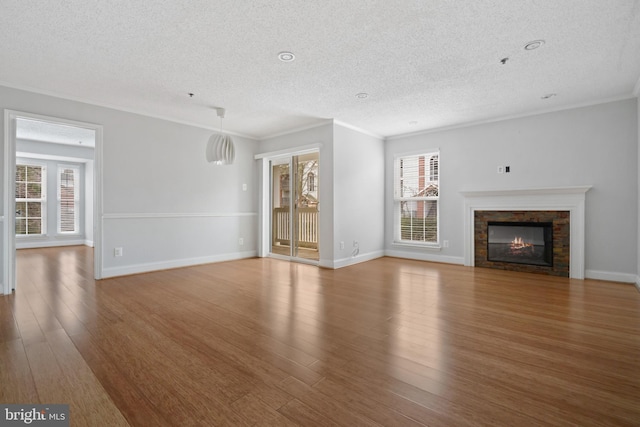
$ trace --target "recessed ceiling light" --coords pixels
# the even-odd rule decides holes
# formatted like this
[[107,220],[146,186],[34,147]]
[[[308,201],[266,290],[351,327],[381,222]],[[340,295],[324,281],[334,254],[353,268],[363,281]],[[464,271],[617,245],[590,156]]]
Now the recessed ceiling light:
[[295,55],[291,52],[285,51],[278,53],[278,57],[281,61],[286,62],[291,62],[295,60]]
[[524,47],[525,50],[534,50],[542,46],[545,42],[545,40],[533,40],[535,41],[528,42]]
[[357,93],[355,96],[360,99],[364,99],[368,97],[369,96],[368,93],[360,92],[362,93]]
[[556,96],[558,94],[554,93],[551,93],[544,95],[540,98],[543,99],[548,99]]

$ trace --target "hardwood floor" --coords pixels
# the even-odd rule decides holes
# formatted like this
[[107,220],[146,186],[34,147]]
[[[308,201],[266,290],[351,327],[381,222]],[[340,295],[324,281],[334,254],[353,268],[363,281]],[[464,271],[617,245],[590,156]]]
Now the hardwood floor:
[[277,426],[449,426],[640,425],[640,293],[631,285],[589,280],[585,281],[388,258],[384,258],[333,271],[271,259],[248,259],[97,281],[92,280],[92,251],[84,246],[18,251],[19,291],[0,298],[0,403],[70,403],[72,426],[228,426],[272,425]]

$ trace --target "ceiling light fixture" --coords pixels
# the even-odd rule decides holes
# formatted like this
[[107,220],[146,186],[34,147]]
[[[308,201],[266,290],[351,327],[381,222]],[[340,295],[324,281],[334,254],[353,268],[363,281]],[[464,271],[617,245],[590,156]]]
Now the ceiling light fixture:
[[368,97],[369,96],[368,93],[360,92],[362,93],[357,93],[355,96],[359,99],[364,99]]
[[291,62],[295,60],[295,55],[291,52],[287,51],[283,51],[283,52],[278,53],[278,59],[284,62]]
[[540,47],[544,44],[545,44],[545,40],[539,39],[541,40],[535,40],[527,43],[524,47],[524,49],[530,51],[530,50],[534,50]]
[[235,156],[235,151],[233,142],[230,136],[222,134],[222,120],[225,114],[225,108],[215,108],[217,115],[220,119],[220,133],[211,135],[208,141],[206,152],[206,158],[208,162],[212,162],[217,165],[228,165],[233,163]]

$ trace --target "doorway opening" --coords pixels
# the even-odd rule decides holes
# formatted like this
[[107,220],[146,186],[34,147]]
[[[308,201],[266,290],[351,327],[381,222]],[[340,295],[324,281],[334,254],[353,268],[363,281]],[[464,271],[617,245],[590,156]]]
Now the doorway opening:
[[101,275],[100,227],[99,218],[101,194],[100,174],[102,126],[26,113],[5,110],[5,185],[3,233],[6,237],[3,247],[3,293],[7,294],[16,289],[19,283],[16,266],[16,250],[81,245],[94,248],[93,266],[94,278],[99,279]]
[[308,153],[277,158],[270,161],[271,193],[270,199],[271,237],[270,256],[283,257],[303,262],[318,263],[319,259],[319,179],[319,153],[317,151]]

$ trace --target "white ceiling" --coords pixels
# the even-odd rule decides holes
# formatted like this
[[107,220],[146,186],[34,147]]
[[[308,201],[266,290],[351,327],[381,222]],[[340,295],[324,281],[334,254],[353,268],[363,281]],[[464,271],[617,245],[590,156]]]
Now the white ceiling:
[[21,118],[16,119],[16,138],[19,139],[54,143],[95,148],[95,131],[91,129],[87,129],[58,123],[51,123],[43,121]]
[[[306,1],[284,0],[83,0],[26,2],[22,0],[0,1],[0,83],[212,128],[220,125],[212,106],[227,108],[223,129],[258,139],[333,119],[383,137],[568,107],[633,96],[640,74],[640,2],[636,0],[511,0],[495,1],[326,0]],[[279,51],[292,51],[297,57],[293,63],[283,63],[276,58]],[[525,43],[541,38],[547,42],[538,50],[524,51]],[[370,95],[364,100],[354,96],[362,91]],[[558,95],[548,99],[540,99],[551,92]],[[503,66],[500,59],[510,58]]]

